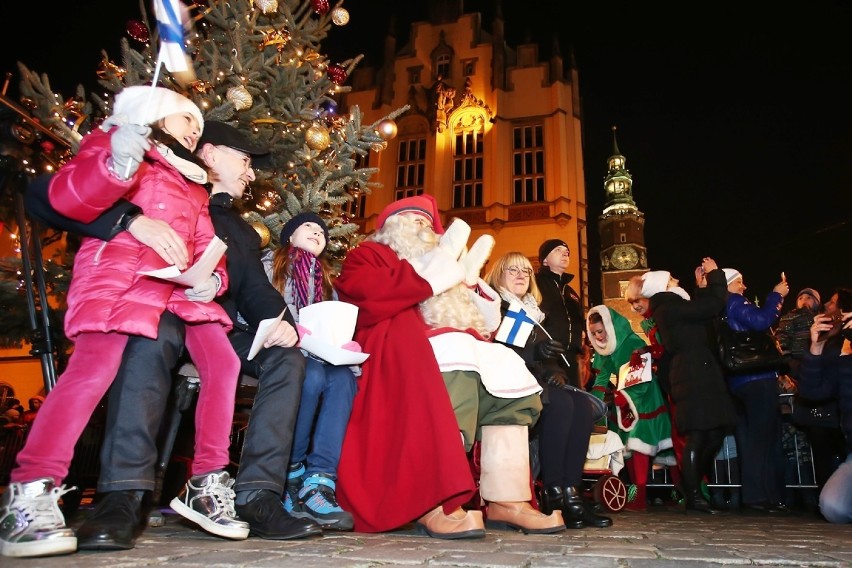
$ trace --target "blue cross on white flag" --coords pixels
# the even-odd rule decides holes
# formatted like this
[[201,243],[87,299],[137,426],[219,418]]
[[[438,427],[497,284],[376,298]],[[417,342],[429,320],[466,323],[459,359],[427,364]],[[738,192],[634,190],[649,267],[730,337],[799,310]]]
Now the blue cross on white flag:
[[521,347],[525,346],[528,338],[535,324],[534,320],[529,317],[519,302],[515,300],[511,300],[510,306],[497,331],[495,338],[496,341]]
[[188,59],[184,47],[184,27],[182,21],[182,15],[186,8],[182,6],[180,0],[154,0],[154,7],[160,39],[160,47],[159,58],[170,72],[180,72],[189,70]]

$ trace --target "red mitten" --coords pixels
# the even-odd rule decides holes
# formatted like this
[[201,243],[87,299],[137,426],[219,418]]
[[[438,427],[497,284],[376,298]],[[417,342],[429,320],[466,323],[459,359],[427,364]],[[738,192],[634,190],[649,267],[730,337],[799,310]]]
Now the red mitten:
[[362,349],[359,343],[355,341],[351,341],[340,345],[341,349],[342,349],[354,352],[362,352]]

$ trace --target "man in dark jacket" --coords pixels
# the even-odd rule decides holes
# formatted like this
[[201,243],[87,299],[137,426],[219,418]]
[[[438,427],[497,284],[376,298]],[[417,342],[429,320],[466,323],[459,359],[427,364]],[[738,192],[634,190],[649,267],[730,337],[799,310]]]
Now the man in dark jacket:
[[[210,213],[217,236],[225,242],[229,287],[228,293],[219,298],[235,325],[229,338],[243,365],[244,371],[258,378],[258,389],[241,454],[240,466],[234,487],[237,514],[251,526],[251,534],[263,538],[281,540],[321,534],[319,526],[311,520],[290,517],[281,504],[305,367],[304,357],[295,346],[299,339],[283,298],[268,281],[261,259],[261,242],[258,233],[244,221],[232,204],[254,178],[250,158],[268,154],[236,129],[222,122],[207,121],[196,153],[214,174],[211,190]],[[94,513],[77,529],[78,547],[83,550],[131,549],[146,520],[142,503],[145,492],[154,490],[157,455],[156,439],[172,382],[172,373],[183,348],[183,325],[176,317],[162,319],[157,340],[131,336],[123,358],[122,366],[109,393],[108,413],[98,490],[103,495]],[[29,214],[40,221],[60,229],[108,240],[125,229],[182,270],[187,265],[186,247],[167,224],[141,216],[141,210],[130,202],[120,201],[88,225],[61,216],[51,208],[47,195],[47,183],[32,183],[28,189],[26,203]],[[247,357],[260,321],[278,317],[283,311],[285,319],[268,335],[263,348],[250,362]]]
[[570,285],[575,275],[566,273],[570,260],[570,248],[562,239],[550,239],[541,244],[539,251],[540,268],[536,275],[536,282],[541,292],[542,300],[540,306],[546,317],[542,324],[551,337],[565,346],[566,350],[565,356],[569,366],[565,367],[564,361],[560,361],[563,371],[571,385],[582,388],[580,369],[582,363],[579,356],[583,354],[586,348],[583,338],[585,319],[579,295]]

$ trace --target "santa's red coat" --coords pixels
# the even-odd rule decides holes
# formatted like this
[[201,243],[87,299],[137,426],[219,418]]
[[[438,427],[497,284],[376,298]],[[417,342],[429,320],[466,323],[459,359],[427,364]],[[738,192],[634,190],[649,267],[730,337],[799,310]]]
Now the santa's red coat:
[[450,399],[426,334],[426,327],[417,304],[432,296],[432,290],[407,261],[401,261],[389,246],[372,242],[365,242],[349,252],[335,285],[341,299],[359,307],[355,339],[370,356],[365,362],[342,450],[338,471],[337,495],[341,506],[353,514],[357,532],[380,532],[395,529],[418,518],[442,503],[448,513],[470,500],[474,493],[475,487]]

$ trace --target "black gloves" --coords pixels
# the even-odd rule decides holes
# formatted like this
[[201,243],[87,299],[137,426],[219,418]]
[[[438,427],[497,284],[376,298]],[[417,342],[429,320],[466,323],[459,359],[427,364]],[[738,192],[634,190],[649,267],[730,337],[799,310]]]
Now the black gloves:
[[565,347],[559,342],[555,340],[546,340],[536,344],[535,351],[537,359],[543,359],[556,358],[565,353],[566,351]]

